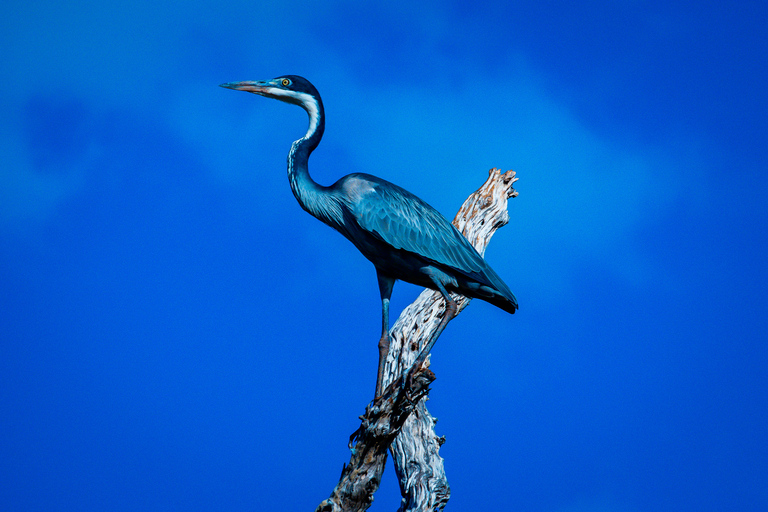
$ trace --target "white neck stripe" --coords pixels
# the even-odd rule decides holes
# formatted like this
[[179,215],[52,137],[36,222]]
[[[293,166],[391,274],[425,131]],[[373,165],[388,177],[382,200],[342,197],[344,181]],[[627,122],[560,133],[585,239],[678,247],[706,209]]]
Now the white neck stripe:
[[319,122],[319,105],[316,99],[312,96],[306,93],[301,92],[289,91],[283,89],[275,88],[269,91],[273,96],[286,98],[282,101],[287,101],[298,104],[306,110],[309,116],[309,128],[304,138],[310,137],[317,129]]

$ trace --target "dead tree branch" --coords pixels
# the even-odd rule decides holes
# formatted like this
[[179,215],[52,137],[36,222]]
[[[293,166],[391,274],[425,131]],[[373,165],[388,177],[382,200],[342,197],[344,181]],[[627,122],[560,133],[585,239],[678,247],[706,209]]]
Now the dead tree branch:
[[[407,419],[400,433],[391,446],[402,495],[401,511],[423,511],[442,510],[450,496],[450,489],[444,470],[443,461],[438,452],[445,439],[436,435],[434,427],[437,420],[431,416],[425,405],[426,399],[418,403],[415,411]],[[503,174],[497,169],[491,169],[487,181],[464,202],[453,222],[482,256],[494,232],[508,222],[507,199],[518,195],[512,186],[517,179],[513,170]],[[386,367],[385,384],[409,368],[432,331],[438,324],[444,308],[444,301],[438,292],[426,289],[400,316],[391,331],[390,357]],[[460,312],[469,304],[470,298],[454,295]]]
[[[402,375],[409,370],[423,346],[437,327],[444,312],[444,301],[438,292],[426,289],[401,315],[390,331],[391,343],[384,376],[385,393],[366,408],[360,429],[349,439],[352,453],[349,465],[344,466],[340,480],[330,497],[317,507],[316,512],[365,511],[373,501],[373,494],[378,488],[386,461],[387,449],[391,449],[402,493],[401,511],[441,511],[450,497],[450,490],[444,470],[443,460],[437,452],[445,440],[434,433],[435,420],[426,409],[425,403],[434,374],[428,369],[429,358],[414,380],[411,389],[404,389]],[[517,179],[513,170],[503,174],[496,168],[490,170],[488,180],[464,202],[453,222],[482,256],[494,232],[508,222],[507,199],[518,195],[512,186]],[[460,312],[471,300],[459,295],[453,295]]]

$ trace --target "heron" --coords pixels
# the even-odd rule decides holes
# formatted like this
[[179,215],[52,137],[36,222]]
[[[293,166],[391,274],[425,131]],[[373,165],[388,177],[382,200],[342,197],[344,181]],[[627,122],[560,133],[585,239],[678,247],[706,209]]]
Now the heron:
[[308,169],[308,158],[320,142],[326,126],[323,103],[317,89],[305,78],[295,75],[286,75],[269,80],[223,83],[221,87],[248,92],[300,106],[309,115],[309,127],[304,136],[292,143],[287,160],[287,172],[292,192],[303,209],[347,238],[375,267],[381,300],[382,320],[375,399],[382,395],[384,369],[390,345],[389,330],[389,305],[395,281],[400,280],[438,291],[446,302],[446,311],[437,328],[417,357],[410,370],[420,369],[446,325],[458,314],[457,305],[449,292],[483,300],[513,315],[518,308],[517,300],[509,288],[463,235],[439,212],[417,196],[383,179],[363,173],[348,174],[329,186],[320,185],[311,178]]

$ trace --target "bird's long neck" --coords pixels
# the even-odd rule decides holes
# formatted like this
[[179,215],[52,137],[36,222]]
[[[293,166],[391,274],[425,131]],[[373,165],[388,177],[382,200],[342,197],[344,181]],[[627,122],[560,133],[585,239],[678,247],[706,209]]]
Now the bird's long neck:
[[308,170],[308,161],[310,153],[318,146],[324,131],[324,111],[321,99],[308,95],[304,95],[299,103],[307,112],[309,116],[309,127],[307,133],[300,139],[293,143],[288,156],[288,175],[292,192],[303,209],[324,222],[329,222],[329,214],[328,209],[332,207],[329,203],[330,199],[328,189],[316,183],[311,177]]

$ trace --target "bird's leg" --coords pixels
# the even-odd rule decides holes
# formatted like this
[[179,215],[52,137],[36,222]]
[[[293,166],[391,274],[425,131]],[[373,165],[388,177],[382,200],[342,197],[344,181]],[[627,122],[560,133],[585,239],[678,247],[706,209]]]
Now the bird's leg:
[[390,342],[388,330],[388,321],[389,299],[382,299],[382,332],[381,337],[378,343],[379,359],[375,394],[375,398],[378,398],[382,393],[384,370],[387,358],[389,352]]
[[383,385],[384,369],[389,351],[390,344],[389,331],[389,307],[390,299],[395,280],[392,278],[383,274],[377,270],[377,274],[382,304],[382,330],[381,337],[378,344],[379,354],[379,359],[375,393],[375,398],[378,398],[383,392]]
[[420,352],[407,374],[405,381],[406,389],[410,389],[415,375],[421,367],[441,334],[448,324],[458,313],[458,306],[447,291],[442,283],[436,277],[431,275],[433,281],[446,302],[446,310],[442,319],[431,337]]

